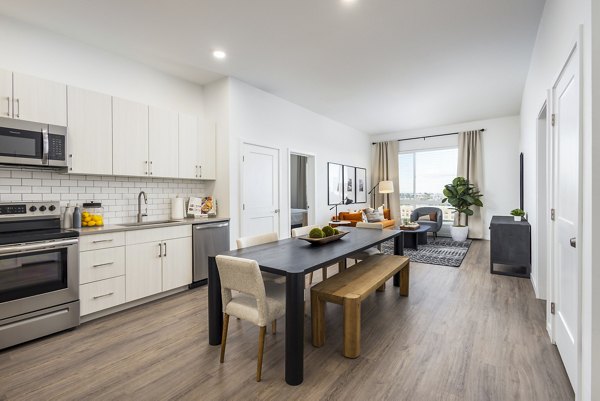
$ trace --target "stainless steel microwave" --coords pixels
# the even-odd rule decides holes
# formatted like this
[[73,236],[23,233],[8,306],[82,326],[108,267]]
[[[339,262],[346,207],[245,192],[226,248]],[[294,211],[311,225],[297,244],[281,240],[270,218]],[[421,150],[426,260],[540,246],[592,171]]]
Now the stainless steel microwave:
[[67,148],[67,128],[58,126],[7,118],[0,118],[0,164],[4,164],[20,166],[54,167],[55,168],[67,167],[67,160],[66,156]]

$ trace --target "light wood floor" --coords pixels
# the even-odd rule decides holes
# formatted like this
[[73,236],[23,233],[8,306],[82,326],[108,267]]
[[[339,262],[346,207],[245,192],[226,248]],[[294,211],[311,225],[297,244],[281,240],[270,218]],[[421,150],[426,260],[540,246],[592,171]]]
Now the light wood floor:
[[475,241],[460,269],[414,263],[411,267],[411,285],[409,298],[400,298],[389,282],[386,292],[375,294],[363,303],[362,324],[362,355],[354,360],[341,357],[341,309],[338,305],[327,304],[326,322],[327,336],[325,346],[317,350],[310,343],[310,323],[307,317],[305,344],[305,374],[302,386],[290,387],[284,383],[284,320],[279,321],[277,335],[267,335],[262,382],[255,383],[255,374],[258,328],[242,321],[231,320],[225,364],[219,364],[219,347],[209,346],[207,338],[207,291],[204,287],[82,325],[75,330],[52,336],[0,352],[0,400],[50,400],[119,399],[152,400],[182,399],[197,400],[413,400],[417,401],[440,400],[523,400],[532,401],[573,400],[574,396],[556,348],[549,343],[544,324],[544,304],[536,300],[529,280],[489,275],[489,246],[487,242]]

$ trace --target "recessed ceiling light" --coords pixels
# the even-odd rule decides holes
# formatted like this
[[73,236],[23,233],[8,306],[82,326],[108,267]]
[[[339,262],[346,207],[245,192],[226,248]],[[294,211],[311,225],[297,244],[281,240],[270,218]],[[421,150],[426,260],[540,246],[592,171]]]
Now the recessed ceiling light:
[[214,58],[218,59],[222,59],[226,58],[226,53],[224,51],[220,50],[216,50],[212,53]]
[[357,0],[341,0],[342,3],[347,4],[353,4],[357,2]]

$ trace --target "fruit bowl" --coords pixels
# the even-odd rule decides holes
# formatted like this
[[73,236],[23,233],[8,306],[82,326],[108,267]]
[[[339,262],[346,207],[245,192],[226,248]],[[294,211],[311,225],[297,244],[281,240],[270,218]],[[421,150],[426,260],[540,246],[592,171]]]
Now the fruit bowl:
[[298,237],[298,239],[306,241],[313,245],[320,245],[332,242],[340,239],[344,236],[350,232],[344,231],[340,231],[339,234],[336,234],[329,236],[321,238],[311,238],[307,235]]

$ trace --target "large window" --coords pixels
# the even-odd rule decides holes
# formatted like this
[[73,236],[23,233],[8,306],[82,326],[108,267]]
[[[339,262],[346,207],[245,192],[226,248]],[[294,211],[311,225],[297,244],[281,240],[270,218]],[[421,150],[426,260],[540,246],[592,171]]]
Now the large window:
[[416,207],[431,206],[439,207],[443,212],[444,220],[453,220],[453,213],[448,204],[442,204],[444,185],[448,184],[456,177],[458,152],[457,148],[440,149],[404,152],[399,153],[399,176],[401,211],[401,219],[409,219],[411,213]]

